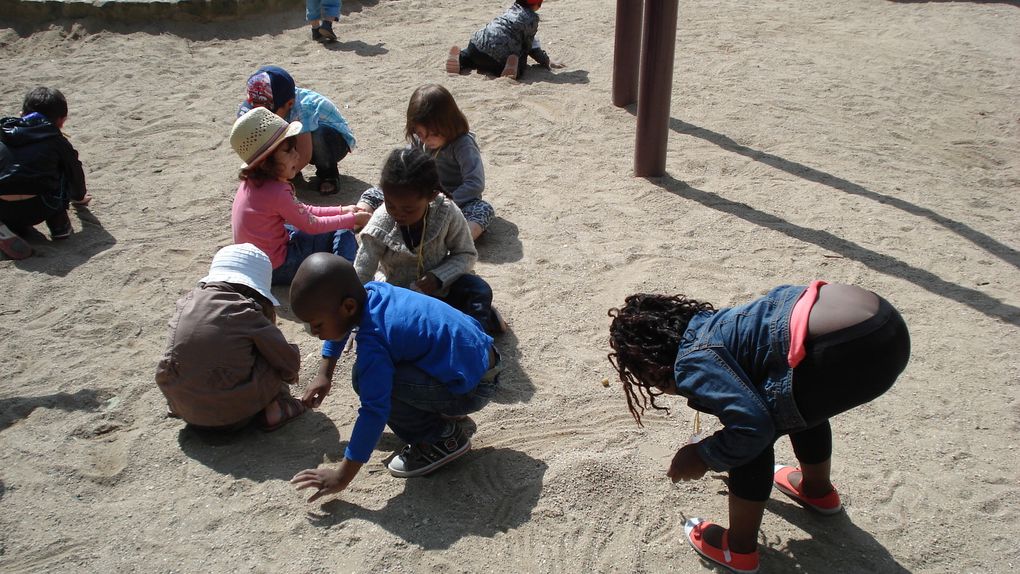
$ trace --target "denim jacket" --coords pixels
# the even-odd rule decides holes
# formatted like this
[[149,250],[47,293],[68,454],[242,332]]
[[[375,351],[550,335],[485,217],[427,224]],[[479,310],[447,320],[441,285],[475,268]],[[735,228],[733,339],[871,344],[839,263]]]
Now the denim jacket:
[[792,389],[792,369],[786,361],[790,341],[789,321],[794,305],[806,288],[802,286],[781,286],[773,289],[764,297],[742,306],[710,312],[704,312],[692,317],[679,347],[674,369],[677,393],[686,398],[691,408],[716,416],[725,427],[698,443],[698,452],[711,470],[724,471],[751,461],[774,441],[778,435],[805,428],[805,423],[795,404]]

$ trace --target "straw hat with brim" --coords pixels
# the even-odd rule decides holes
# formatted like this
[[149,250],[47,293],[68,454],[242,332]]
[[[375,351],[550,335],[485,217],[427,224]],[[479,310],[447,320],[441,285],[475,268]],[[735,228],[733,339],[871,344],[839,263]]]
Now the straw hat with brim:
[[233,125],[230,136],[230,143],[232,147],[245,163],[240,168],[245,169],[256,166],[267,157],[287,138],[298,134],[302,128],[301,122],[295,121],[290,123],[265,108],[257,107],[250,110],[238,118]]
[[279,302],[273,295],[271,291],[272,273],[272,265],[268,256],[256,246],[248,243],[226,246],[218,251],[213,258],[208,275],[200,280],[199,283],[221,282],[245,285],[253,289],[268,299],[274,306],[278,306]]

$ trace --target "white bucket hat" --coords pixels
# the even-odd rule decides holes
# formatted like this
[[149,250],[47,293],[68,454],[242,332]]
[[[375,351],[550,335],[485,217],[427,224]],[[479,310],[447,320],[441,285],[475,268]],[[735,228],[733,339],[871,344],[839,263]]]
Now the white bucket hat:
[[241,284],[250,287],[268,299],[274,306],[278,306],[279,302],[271,293],[272,267],[270,259],[265,253],[250,243],[245,243],[226,246],[219,250],[213,258],[208,275],[198,281],[200,283],[221,282]]
[[239,155],[244,162],[242,169],[255,166],[271,154],[285,139],[298,134],[303,127],[300,121],[288,122],[266,108],[256,107],[243,114],[234,122],[230,135],[230,143],[235,152]]

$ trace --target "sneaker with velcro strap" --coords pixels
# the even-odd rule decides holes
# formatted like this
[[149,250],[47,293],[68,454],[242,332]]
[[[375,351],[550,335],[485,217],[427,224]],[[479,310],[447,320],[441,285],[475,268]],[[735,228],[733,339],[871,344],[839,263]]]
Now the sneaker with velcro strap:
[[467,452],[471,446],[471,442],[461,425],[460,421],[448,421],[445,431],[437,442],[429,443],[409,444],[396,456],[389,462],[388,469],[394,477],[404,478],[423,476],[430,473],[451,462]]

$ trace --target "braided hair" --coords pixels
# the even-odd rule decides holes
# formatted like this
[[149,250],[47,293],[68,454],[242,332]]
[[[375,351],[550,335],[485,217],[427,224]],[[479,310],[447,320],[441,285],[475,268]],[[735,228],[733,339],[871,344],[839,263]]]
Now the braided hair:
[[711,304],[693,300],[681,295],[634,294],[627,297],[623,307],[610,309],[608,315],[613,318],[610,327],[610,347],[614,350],[606,356],[618,373],[624,389],[629,410],[638,424],[642,426],[641,417],[649,403],[653,409],[669,411],[667,407],[658,406],[654,400],[663,393],[659,385],[673,379],[673,367],[679,347],[691,318],[701,312],[712,312],[716,309]]

